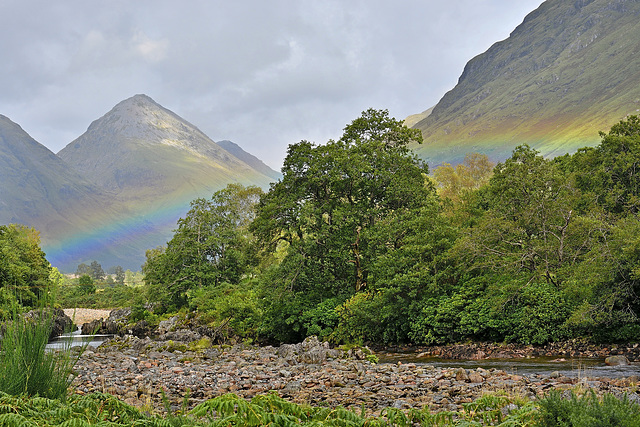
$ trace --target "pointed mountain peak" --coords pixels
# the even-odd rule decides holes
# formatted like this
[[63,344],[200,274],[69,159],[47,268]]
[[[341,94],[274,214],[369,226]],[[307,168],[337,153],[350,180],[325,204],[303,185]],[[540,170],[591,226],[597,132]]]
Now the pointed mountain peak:
[[119,103],[101,118],[93,122],[86,132],[107,135],[116,134],[120,137],[146,144],[158,143],[179,146],[185,144],[177,144],[178,141],[191,141],[196,134],[199,139],[211,140],[195,126],[171,111],[165,108],[146,95],[138,94]]

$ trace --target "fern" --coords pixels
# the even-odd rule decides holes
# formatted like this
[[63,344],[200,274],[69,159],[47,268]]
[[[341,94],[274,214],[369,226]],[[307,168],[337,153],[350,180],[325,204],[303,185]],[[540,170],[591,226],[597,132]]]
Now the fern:
[[38,425],[23,416],[19,414],[13,413],[6,413],[0,415],[0,425],[4,427],[27,427],[36,426]]

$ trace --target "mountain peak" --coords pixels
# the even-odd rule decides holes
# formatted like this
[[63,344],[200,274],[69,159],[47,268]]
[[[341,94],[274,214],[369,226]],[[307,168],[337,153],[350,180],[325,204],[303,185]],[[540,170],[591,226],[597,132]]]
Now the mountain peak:
[[[89,126],[87,133],[103,134],[104,136],[116,134],[120,137],[142,144],[158,144],[181,145],[185,148],[189,148],[185,141],[193,140],[194,134],[204,141],[210,139],[196,127],[171,111],[163,107],[148,96],[143,94],[139,94],[120,102],[101,118],[95,121]],[[184,144],[175,144],[180,140]],[[191,147],[197,151],[197,147]]]
[[228,182],[269,183],[271,179],[217,144],[195,126],[171,111],[165,108],[146,95],[139,94],[118,103],[106,114],[92,123],[86,132],[61,150],[58,155],[81,172],[89,176],[106,189],[124,195],[127,199],[138,198],[140,194],[158,191],[168,194],[170,189],[177,191],[184,186],[194,189],[200,189],[199,194],[223,187]]

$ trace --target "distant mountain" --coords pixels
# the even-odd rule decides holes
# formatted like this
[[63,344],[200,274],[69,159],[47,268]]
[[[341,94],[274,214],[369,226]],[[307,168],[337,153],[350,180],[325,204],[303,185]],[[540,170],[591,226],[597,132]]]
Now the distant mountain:
[[267,167],[257,170],[214,142],[196,127],[172,112],[159,105],[146,95],[136,95],[117,104],[112,110],[91,124],[86,132],[59,152],[58,156],[96,184],[130,202],[160,204],[163,200],[172,205],[176,199],[188,199],[210,195],[231,182],[267,187],[273,178],[266,173],[278,174]]
[[19,223],[35,227],[41,232],[43,248],[50,262],[64,271],[74,271],[79,263],[97,260],[106,268],[118,265],[138,271],[144,261],[146,250],[163,244],[170,239],[178,219],[186,213],[192,200],[199,197],[208,198],[231,182],[265,187],[281,176],[232,142],[225,141],[218,145],[196,127],[144,95],[137,95],[119,103],[105,115],[91,124],[86,132],[55,155],[6,117],[0,115],[0,224]]
[[548,156],[560,155],[599,142],[598,130],[605,131],[629,114],[638,114],[640,110],[640,3],[636,0],[547,0],[539,8],[528,15],[506,40],[496,43],[487,51],[468,62],[456,86],[442,98],[428,115],[412,126],[423,132],[425,144],[415,147],[418,155],[432,164],[461,161],[467,152],[476,151],[486,153],[495,160],[501,160],[509,156],[515,146],[526,142]]
[[[1,114],[0,117],[0,224],[19,223],[33,227],[40,231],[44,250],[56,247],[59,240],[82,229],[91,229],[97,224],[111,221],[116,212],[111,207],[114,197],[86,180],[45,147],[29,136],[20,126]],[[105,256],[112,257],[115,255],[107,250]],[[128,250],[126,241],[121,244]]]
[[216,142],[218,145],[236,157],[250,166],[254,169],[271,178],[274,180],[278,180],[282,178],[282,174],[273,170],[259,159],[243,150],[241,147],[231,141],[225,140]]
[[[86,248],[92,248],[93,258],[108,266],[119,264],[126,268],[139,269],[145,258],[145,251],[162,244],[170,239],[178,219],[186,213],[192,200],[199,197],[208,198],[231,182],[266,187],[279,175],[257,159],[236,146],[231,152],[218,145],[196,127],[174,113],[158,104],[146,95],[136,95],[121,102],[105,115],[91,124],[86,132],[59,152],[58,156],[100,190],[114,195],[112,207],[121,212],[110,221],[97,228],[77,233],[70,244],[61,244],[61,250],[77,250],[73,262],[84,261]],[[105,249],[118,254],[116,258],[108,256]],[[69,260],[64,266],[68,269],[73,265]],[[242,160],[236,156],[235,152],[242,155]],[[126,242],[126,248],[119,245]]]

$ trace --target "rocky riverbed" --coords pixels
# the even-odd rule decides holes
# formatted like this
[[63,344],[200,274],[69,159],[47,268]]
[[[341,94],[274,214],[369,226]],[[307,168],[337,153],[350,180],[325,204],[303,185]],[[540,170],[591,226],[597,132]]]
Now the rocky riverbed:
[[300,344],[276,347],[234,346],[210,346],[208,339],[181,343],[163,337],[159,340],[126,336],[107,341],[99,347],[87,349],[76,366],[77,377],[74,381],[77,393],[104,392],[117,396],[127,403],[153,411],[163,411],[161,395],[163,390],[176,410],[188,394],[190,407],[202,401],[228,392],[247,398],[273,390],[293,402],[334,407],[339,405],[359,410],[363,405],[369,413],[377,413],[385,407],[408,408],[428,407],[433,411],[462,409],[462,405],[488,393],[506,393],[535,398],[552,389],[567,390],[593,390],[600,394],[608,392],[618,395],[628,393],[632,400],[640,401],[637,376],[618,379],[581,377],[571,378],[556,374],[523,376],[496,369],[480,369],[448,368],[410,363],[371,363],[362,350],[345,351],[333,349],[313,337]]

